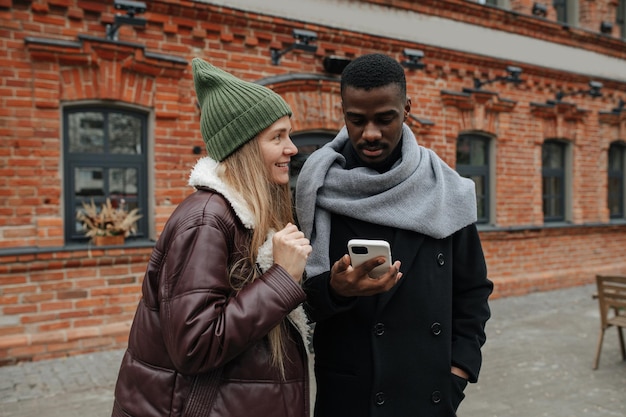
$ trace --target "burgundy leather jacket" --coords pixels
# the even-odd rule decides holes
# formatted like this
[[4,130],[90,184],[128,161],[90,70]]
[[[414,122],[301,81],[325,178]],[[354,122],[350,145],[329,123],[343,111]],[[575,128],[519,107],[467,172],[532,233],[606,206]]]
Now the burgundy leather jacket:
[[227,277],[227,267],[245,256],[250,235],[227,200],[221,194],[206,188],[200,188],[179,205],[168,221],[152,253],[143,282],[142,294],[130,332],[128,348],[123,358],[115,390],[113,416],[139,416],[143,417],[182,416],[189,398],[195,376],[221,367],[216,397],[211,410],[206,410],[205,416],[248,416],[309,417],[309,380],[306,349],[301,332],[287,319],[288,336],[285,340],[285,379],[271,363],[266,334],[306,299],[303,290],[282,267],[274,264],[258,278],[236,294],[232,290]]

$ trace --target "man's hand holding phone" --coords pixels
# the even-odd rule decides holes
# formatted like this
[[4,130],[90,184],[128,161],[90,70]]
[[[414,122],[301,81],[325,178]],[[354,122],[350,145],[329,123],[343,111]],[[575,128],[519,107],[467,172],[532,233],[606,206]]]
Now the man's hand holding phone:
[[332,290],[337,294],[344,297],[359,296],[369,296],[388,291],[398,282],[402,275],[399,271],[401,265],[400,261],[395,261],[392,265],[388,242],[383,241],[351,240],[348,246],[350,255],[345,255],[336,262],[331,268],[330,283]]

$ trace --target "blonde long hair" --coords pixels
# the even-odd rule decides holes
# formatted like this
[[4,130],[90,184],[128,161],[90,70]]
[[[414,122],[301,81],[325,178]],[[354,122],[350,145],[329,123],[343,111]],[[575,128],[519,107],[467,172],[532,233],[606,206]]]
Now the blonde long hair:
[[[248,142],[221,162],[223,169],[223,180],[244,198],[255,218],[255,226],[252,231],[248,254],[244,262],[231,266],[229,273],[231,286],[238,291],[259,276],[258,268],[255,267],[258,250],[265,241],[270,230],[277,231],[285,227],[288,222],[294,222],[291,192],[288,184],[280,185],[270,182],[270,174],[263,160],[257,138]],[[270,331],[268,336],[273,365],[277,366],[284,378],[284,330],[282,323]]]

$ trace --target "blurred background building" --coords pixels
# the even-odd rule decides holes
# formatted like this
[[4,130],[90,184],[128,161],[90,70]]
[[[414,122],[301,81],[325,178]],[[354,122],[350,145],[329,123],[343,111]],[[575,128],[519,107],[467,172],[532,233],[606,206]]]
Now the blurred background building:
[[[409,124],[422,145],[432,148],[460,173],[476,181],[479,227],[496,298],[591,283],[596,273],[626,272],[626,0],[421,0],[147,0],[0,0],[0,364],[123,347],[140,293],[143,274],[154,243],[172,210],[193,190],[187,184],[189,170],[205,152],[199,129],[199,114],[189,63],[198,56],[247,80],[266,85],[281,94],[293,107],[293,139],[301,151],[291,167],[294,180],[304,159],[334,136],[342,125],[339,85],[340,72],[353,57],[378,51],[396,58],[406,69],[408,92],[413,104]],[[96,247],[85,235],[75,217],[83,202],[103,203],[109,197],[114,205],[141,209],[136,233],[120,244]]]

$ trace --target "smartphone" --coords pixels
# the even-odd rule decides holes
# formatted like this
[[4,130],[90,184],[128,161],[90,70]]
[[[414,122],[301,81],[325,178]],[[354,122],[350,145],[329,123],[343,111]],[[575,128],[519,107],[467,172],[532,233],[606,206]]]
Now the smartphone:
[[348,250],[353,268],[368,260],[376,257],[383,256],[385,257],[385,262],[372,270],[369,274],[370,276],[375,278],[380,276],[387,272],[391,264],[391,253],[389,243],[383,240],[363,239],[351,239],[348,243]]

